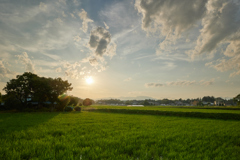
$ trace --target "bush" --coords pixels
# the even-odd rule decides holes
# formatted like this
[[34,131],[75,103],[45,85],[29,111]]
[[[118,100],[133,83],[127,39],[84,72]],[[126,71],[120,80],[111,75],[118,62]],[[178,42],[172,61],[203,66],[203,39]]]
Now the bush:
[[64,109],[65,112],[69,112],[73,111],[73,108],[70,106],[66,106]]
[[81,111],[81,107],[77,106],[73,109],[76,111]]
[[84,107],[85,106],[89,106],[92,105],[92,100],[88,98],[86,98],[83,102]]

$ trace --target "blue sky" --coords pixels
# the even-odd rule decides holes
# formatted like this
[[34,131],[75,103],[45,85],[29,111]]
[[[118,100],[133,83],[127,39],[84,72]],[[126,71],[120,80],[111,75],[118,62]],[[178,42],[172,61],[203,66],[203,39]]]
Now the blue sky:
[[[135,99],[153,98],[158,99],[167,98],[171,99],[188,98],[196,98],[206,96],[211,96],[227,98],[231,98],[240,93],[240,0],[172,0],[168,1],[162,0],[56,0],[49,1],[15,0],[0,0],[0,88],[2,89],[10,79],[27,71],[46,77],[60,77],[72,83],[73,89],[69,94],[84,98],[88,97],[93,99],[108,98]],[[92,77],[94,83],[90,84],[85,83],[87,77]]]

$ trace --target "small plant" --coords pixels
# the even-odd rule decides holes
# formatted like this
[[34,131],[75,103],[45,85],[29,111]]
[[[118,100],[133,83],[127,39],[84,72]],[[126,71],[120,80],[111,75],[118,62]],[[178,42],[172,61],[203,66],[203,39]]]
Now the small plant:
[[76,111],[81,111],[81,107],[77,106],[73,109]]

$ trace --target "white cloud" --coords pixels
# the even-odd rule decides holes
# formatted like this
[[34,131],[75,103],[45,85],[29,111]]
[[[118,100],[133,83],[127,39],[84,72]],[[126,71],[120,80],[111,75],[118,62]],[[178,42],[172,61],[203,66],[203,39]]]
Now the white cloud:
[[14,73],[7,68],[6,65],[9,63],[7,63],[2,60],[0,60],[0,80],[2,81],[6,81],[8,77],[9,78],[12,77]]
[[[237,17],[237,13],[239,12],[240,5],[235,2],[237,1],[221,0],[209,0],[206,6],[207,9],[206,16],[204,16],[202,20],[202,24],[203,28],[200,31],[201,33],[199,37],[198,36],[197,44],[194,50],[193,49],[193,54],[196,55],[204,53],[208,53],[215,52],[216,48],[222,43],[228,43],[232,36],[233,36],[238,32],[239,32],[240,25],[240,21]],[[230,49],[234,46],[235,46],[233,42],[226,51],[225,54],[228,54]]]
[[34,65],[31,60],[28,56],[27,52],[23,52],[22,55],[17,55],[15,56],[19,58],[18,59],[22,62],[21,63],[25,65],[25,71],[35,73],[36,72],[35,69]]
[[[160,36],[163,40],[159,45],[159,49],[156,50],[156,53],[161,56],[158,58],[169,58],[161,55],[177,54],[176,52],[182,49],[173,45],[179,44],[186,47],[182,50],[183,54],[185,51],[194,61],[197,58],[203,58],[202,54],[207,55],[208,59],[214,57],[214,53],[222,51],[227,58],[222,58],[206,66],[214,68],[219,71],[223,71],[234,70],[234,72],[229,76],[232,77],[240,74],[239,60],[240,50],[240,5],[239,1],[233,0],[198,0],[194,1],[190,0],[174,0],[170,1],[160,0],[136,0],[135,7],[142,16],[142,29],[148,32],[159,33],[156,31],[160,31]],[[182,56],[184,59],[189,60],[186,56]]]
[[142,29],[149,32],[155,32],[156,30],[160,30],[162,34],[166,36],[169,34],[174,34],[178,35],[187,30],[195,26],[196,22],[201,19],[206,11],[206,7],[205,7],[207,0],[194,0],[196,1],[188,0],[180,0],[182,1],[176,0],[169,1],[161,0],[136,0],[135,5],[135,6],[139,13],[143,14],[142,21]]
[[87,15],[87,13],[83,8],[82,10],[78,15],[82,21],[82,28],[83,32],[85,32],[86,33],[88,29],[88,24],[89,22],[93,22],[93,20],[89,19]]
[[103,22],[106,29],[107,29],[108,31],[109,27],[105,22]]
[[206,63],[205,66],[207,66],[207,67],[216,69],[218,71],[223,72],[231,70],[236,70],[230,74],[230,77],[234,77],[235,76],[240,75],[240,54],[238,55],[231,57],[233,58],[227,59],[223,58],[212,62]]
[[79,79],[80,77],[80,68],[81,64],[78,62],[72,63],[65,61],[61,63],[63,64],[63,67],[62,72],[64,72],[65,76],[73,79]]

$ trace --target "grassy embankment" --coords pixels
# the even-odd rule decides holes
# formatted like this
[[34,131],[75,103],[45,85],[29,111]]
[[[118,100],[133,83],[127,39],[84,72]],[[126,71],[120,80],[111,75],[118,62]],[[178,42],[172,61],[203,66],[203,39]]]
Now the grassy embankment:
[[91,112],[84,111],[80,113],[0,113],[0,159],[83,159],[149,159],[232,159],[239,159],[240,155],[240,110],[236,109],[205,109],[162,107],[146,107],[142,108],[130,107],[93,106],[97,108]]

